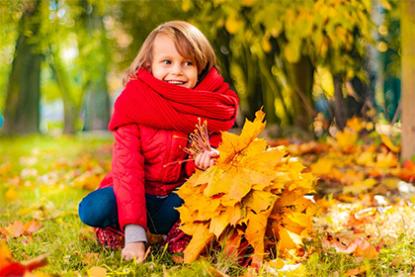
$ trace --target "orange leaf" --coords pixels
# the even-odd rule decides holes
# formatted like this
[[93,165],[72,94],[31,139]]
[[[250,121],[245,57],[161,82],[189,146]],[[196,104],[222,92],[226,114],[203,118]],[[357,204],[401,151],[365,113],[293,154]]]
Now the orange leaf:
[[363,129],[364,129],[366,124],[361,119],[357,117],[353,117],[347,121],[346,126],[355,132],[358,133]]
[[11,256],[10,252],[7,246],[4,242],[0,242],[0,276],[22,276],[31,271],[43,266],[47,264],[46,255],[42,255],[35,258],[31,260],[21,263],[14,261]]
[[0,269],[2,268],[9,263],[12,259],[12,257],[9,249],[4,241],[0,241]]
[[11,224],[6,227],[5,228],[9,236],[14,237],[18,237],[24,234],[25,228],[24,224],[20,221],[15,221],[15,222]]
[[27,222],[24,226],[24,234],[29,235],[30,235],[38,231],[42,226],[42,224],[40,222],[33,220],[29,222]]

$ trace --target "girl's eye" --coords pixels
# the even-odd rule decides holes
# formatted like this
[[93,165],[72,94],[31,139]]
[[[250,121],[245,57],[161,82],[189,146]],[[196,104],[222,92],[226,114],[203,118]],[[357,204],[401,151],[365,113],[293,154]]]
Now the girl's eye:
[[185,64],[187,66],[193,66],[193,62],[191,61],[186,61]]
[[161,61],[163,62],[162,63],[167,65],[172,63],[171,62],[171,61],[166,59]]

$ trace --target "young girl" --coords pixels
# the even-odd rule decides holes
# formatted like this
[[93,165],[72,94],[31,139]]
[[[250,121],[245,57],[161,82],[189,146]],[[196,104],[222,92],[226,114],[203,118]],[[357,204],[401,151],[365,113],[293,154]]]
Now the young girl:
[[143,261],[145,257],[146,230],[158,234],[166,234],[180,217],[175,209],[181,205],[182,201],[173,190],[184,183],[186,179],[194,170],[194,165],[203,170],[212,165],[218,154],[214,148],[192,157],[194,162],[181,163],[189,158],[183,150],[188,144],[188,134],[193,131],[198,120],[207,120],[209,129],[211,146],[216,148],[220,140],[220,131],[230,129],[235,121],[238,104],[237,96],[224,81],[216,68],[216,56],[206,37],[194,26],[182,21],[172,21],[160,25],[149,34],[127,73],[126,87],[116,101],[109,127],[115,138],[113,149],[112,172],[102,181],[98,189],[85,197],[79,205],[79,217],[86,224],[98,228],[97,234],[99,239],[105,236],[106,229],[115,228],[125,235],[125,243],[121,253],[123,258]]

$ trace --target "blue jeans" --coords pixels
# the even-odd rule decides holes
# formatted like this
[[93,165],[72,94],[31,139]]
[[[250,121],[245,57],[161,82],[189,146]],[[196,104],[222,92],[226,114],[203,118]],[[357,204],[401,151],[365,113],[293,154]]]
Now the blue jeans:
[[[79,204],[79,216],[82,222],[90,226],[103,228],[106,227],[111,226],[119,229],[118,222],[118,217],[117,206],[114,192],[112,187],[106,187],[89,193]],[[147,220],[147,226],[152,233],[159,234],[167,234],[170,229],[179,218],[179,213],[175,208],[180,207],[183,203],[183,201],[176,193],[172,192],[166,198],[161,198],[146,194]]]

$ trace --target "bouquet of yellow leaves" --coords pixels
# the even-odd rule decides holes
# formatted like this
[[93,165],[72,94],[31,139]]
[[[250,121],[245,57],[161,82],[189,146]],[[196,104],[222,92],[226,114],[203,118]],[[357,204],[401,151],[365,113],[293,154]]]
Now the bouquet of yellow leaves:
[[315,177],[310,173],[303,173],[304,166],[297,160],[288,156],[284,148],[270,148],[264,139],[257,138],[265,126],[264,119],[265,115],[261,110],[256,113],[256,119],[252,122],[247,119],[240,135],[222,132],[222,142],[218,149],[220,154],[216,164],[205,171],[197,170],[178,191],[179,196],[184,200],[184,204],[179,208],[181,223],[181,229],[192,238],[184,253],[184,262],[191,262],[195,260],[207,245],[214,239],[218,241],[225,252],[230,255],[236,255],[242,243],[247,242],[251,247],[252,265],[260,265],[271,247],[277,248],[279,257],[302,248],[302,239],[310,235],[313,215],[315,211],[315,205],[303,195],[313,192]]

